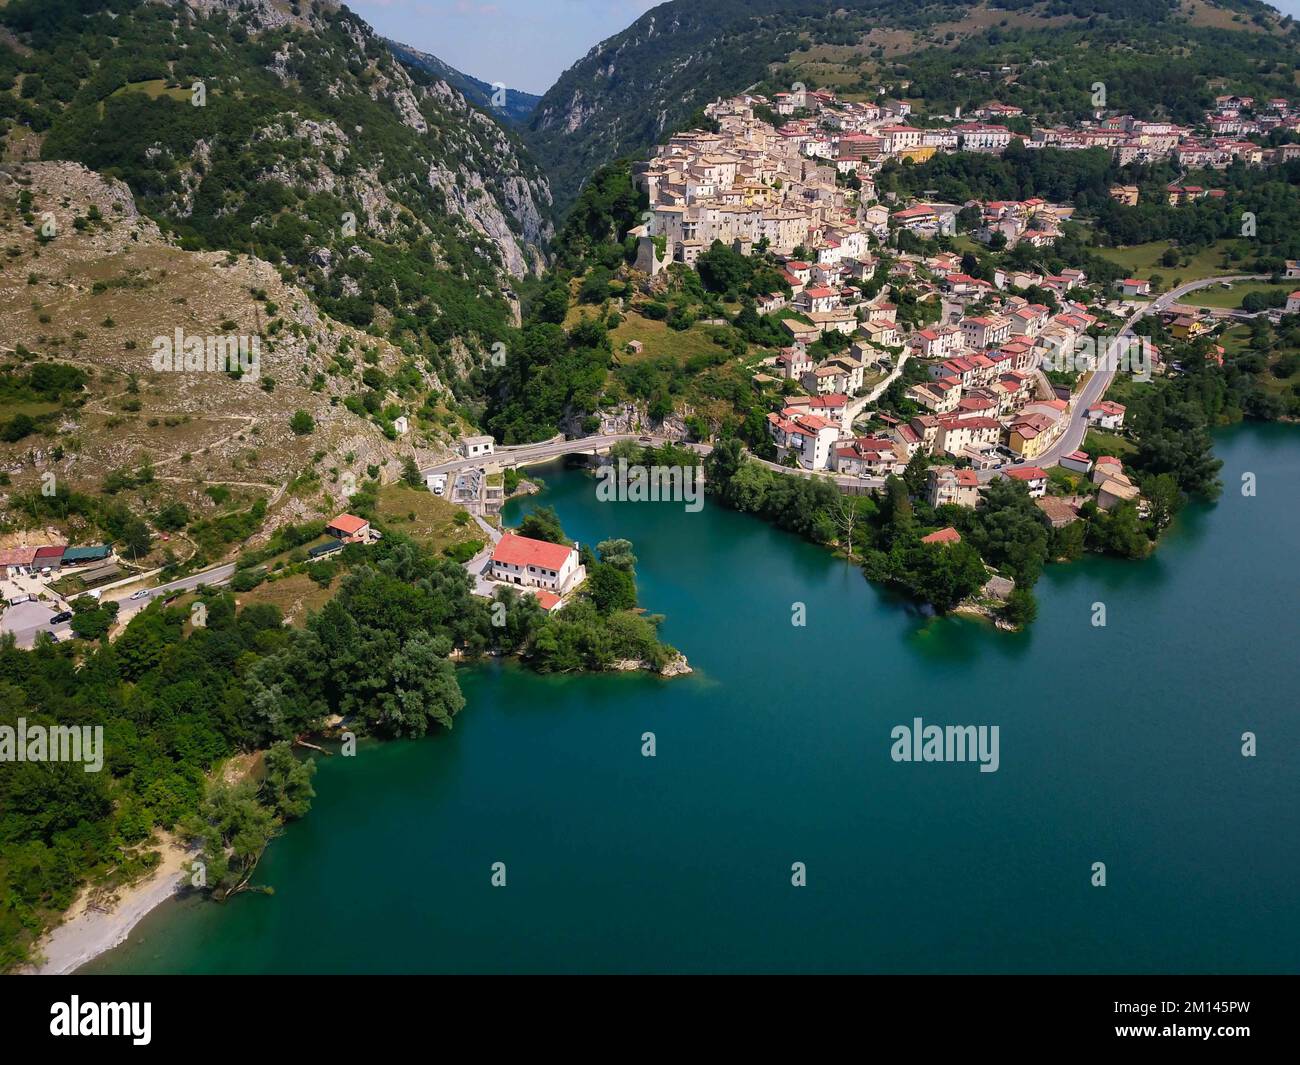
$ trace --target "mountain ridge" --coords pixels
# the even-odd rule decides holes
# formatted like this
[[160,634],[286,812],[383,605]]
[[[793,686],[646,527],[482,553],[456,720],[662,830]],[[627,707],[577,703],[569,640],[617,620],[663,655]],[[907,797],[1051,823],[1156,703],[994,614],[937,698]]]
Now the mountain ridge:
[[505,88],[505,106],[498,106],[493,102],[498,92],[498,87],[457,69],[436,56],[392,39],[386,39],[386,43],[401,62],[409,68],[413,66],[448,83],[473,104],[515,125],[526,123],[541,100],[541,96],[510,88]]
[[[911,63],[934,66],[934,57],[965,46],[965,58],[994,54],[1009,41],[1023,38],[1055,76],[1069,78],[1071,54],[1062,49],[1061,31],[1074,30],[1085,48],[1090,37],[1103,41],[1107,60],[1121,68],[1125,38],[1146,38],[1151,50],[1172,60],[1188,50],[1231,67],[1260,51],[1254,59],[1285,58],[1276,41],[1296,33],[1293,21],[1257,0],[1045,0],[983,0],[977,3],[904,4],[896,0],[750,0],[720,0],[706,8],[671,0],[646,12],[626,29],[595,45],[543,95],[523,136],[549,174],[557,203],[567,209],[590,173],[615,159],[639,155],[675,131],[699,122],[701,107],[758,84],[788,89],[794,82],[862,92],[879,85],[907,91]],[[1201,73],[1179,65],[1178,82]],[[1079,84],[1079,105],[1088,107],[1087,85]],[[1139,89],[1142,75],[1120,70]]]

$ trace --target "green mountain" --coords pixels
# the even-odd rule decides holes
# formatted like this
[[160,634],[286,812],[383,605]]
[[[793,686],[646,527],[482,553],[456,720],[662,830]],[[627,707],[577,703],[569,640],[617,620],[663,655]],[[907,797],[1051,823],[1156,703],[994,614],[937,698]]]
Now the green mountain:
[[0,9],[0,117],[7,159],[71,160],[126,183],[144,213],[187,249],[250,252],[270,262],[338,319],[425,350],[445,369],[451,341],[493,340],[513,319],[511,279],[542,271],[552,230],[549,184],[516,139],[442,78],[403,66],[367,24],[334,0],[14,0]]
[[[700,108],[717,98],[758,85],[777,90],[795,83],[830,88],[850,98],[871,98],[881,91],[919,102],[923,109],[970,108],[994,97],[1067,118],[1090,114],[1094,82],[1106,83],[1111,107],[1185,118],[1224,88],[1270,95],[1292,91],[1298,36],[1292,21],[1256,0],[988,0],[978,3],[918,3],[906,0],[717,0],[709,4],[672,0],[647,12],[624,31],[597,45],[557,81],[537,106],[524,136],[551,178],[558,203],[568,208],[590,172],[616,158],[639,155],[674,131],[698,120]],[[1000,68],[1019,64],[1009,75]]]
[[515,89],[506,88],[503,106],[497,106],[493,101],[497,98],[497,87],[458,70],[437,57],[389,39],[387,45],[404,65],[421,70],[444,81],[460,92],[470,102],[514,124],[526,123],[542,97]]
[[[16,472],[0,494],[0,530],[16,521],[57,520],[82,537],[120,538],[127,514],[152,515],[164,493],[209,529],[195,541],[211,561],[259,527],[334,512],[350,483],[399,477],[413,453],[441,457],[477,417],[482,365],[514,333],[523,281],[547,269],[553,232],[550,186],[517,137],[434,73],[404,67],[364,22],[333,0],[13,0],[0,6],[0,330],[8,354],[0,372],[0,394],[23,397],[24,409],[0,409],[0,467]],[[250,337],[261,343],[261,371],[236,386],[225,373],[159,373],[149,358],[155,341],[178,330],[193,338]],[[50,399],[27,387],[28,362],[82,375],[83,387]],[[37,499],[42,469],[56,473],[61,494],[53,511],[21,516],[20,498]],[[163,565],[166,545],[143,536],[140,560]]]

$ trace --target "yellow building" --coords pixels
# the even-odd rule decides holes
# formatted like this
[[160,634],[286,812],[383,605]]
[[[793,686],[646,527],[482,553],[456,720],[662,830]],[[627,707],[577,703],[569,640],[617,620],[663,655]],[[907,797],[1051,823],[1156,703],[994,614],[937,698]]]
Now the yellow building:
[[1011,450],[1027,459],[1035,459],[1047,450],[1058,434],[1053,431],[1055,423],[1044,414],[1030,413],[1017,418],[1010,427],[1008,445]]
[[934,156],[937,150],[936,146],[931,145],[929,146],[916,146],[903,149],[898,154],[900,160],[907,159],[917,164],[924,163]]
[[1189,315],[1180,315],[1173,320],[1170,325],[1170,333],[1179,340],[1191,340],[1209,331],[1211,327],[1208,323],[1196,317]]

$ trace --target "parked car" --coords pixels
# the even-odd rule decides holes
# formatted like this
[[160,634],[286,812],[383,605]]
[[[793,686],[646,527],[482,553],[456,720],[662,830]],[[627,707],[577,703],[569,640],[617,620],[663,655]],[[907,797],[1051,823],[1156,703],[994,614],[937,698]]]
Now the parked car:
[[63,611],[53,615],[49,620],[49,624],[54,625],[61,624],[70,621],[74,616],[71,611]]

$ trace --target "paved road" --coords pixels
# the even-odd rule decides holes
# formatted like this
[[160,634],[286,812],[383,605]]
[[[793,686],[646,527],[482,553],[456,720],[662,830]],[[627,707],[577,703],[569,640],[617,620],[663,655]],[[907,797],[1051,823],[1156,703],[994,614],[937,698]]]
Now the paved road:
[[[1032,464],[1045,468],[1057,465],[1062,457],[1080,448],[1087,431],[1086,410],[1100,402],[1118,371],[1112,369],[1093,371],[1081,392],[1077,394],[1071,422],[1059,440]],[[1142,318],[1150,314],[1162,312],[1190,292],[1225,282],[1267,279],[1267,275],[1229,275],[1190,282],[1162,295],[1139,309],[1125,322],[1107,355],[1112,357],[1125,340],[1134,336],[1131,328]],[[1115,360],[1107,358],[1108,364]]]
[[[422,469],[421,473],[426,477],[432,474],[451,474],[496,463],[518,466],[541,462],[571,454],[606,448],[621,440],[640,441],[647,434],[609,434],[581,438],[576,440],[548,441],[535,444],[497,448],[493,455],[453,460]],[[666,442],[662,437],[648,437],[657,445]]]
[[[224,564],[148,590],[148,595],[136,600],[130,598],[131,593],[126,591],[116,592],[102,597],[106,601],[119,602],[119,621],[126,621],[145,608],[152,599],[167,597],[174,593],[193,590],[200,585],[216,586],[227,583],[235,571],[234,564]],[[33,647],[38,632],[52,632],[60,641],[72,638],[71,627],[66,623],[51,627],[47,621],[54,611],[42,604],[25,604],[21,607],[11,607],[4,617],[7,623],[13,611],[35,606],[44,612],[44,616],[30,619],[20,614],[14,627],[4,626],[5,632],[14,632],[18,647],[26,649]]]

